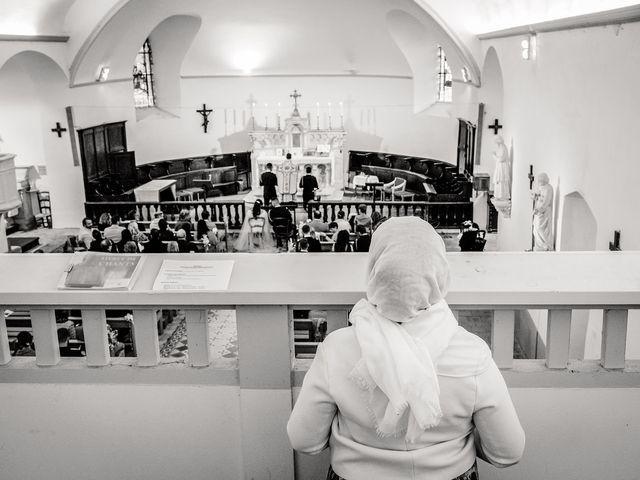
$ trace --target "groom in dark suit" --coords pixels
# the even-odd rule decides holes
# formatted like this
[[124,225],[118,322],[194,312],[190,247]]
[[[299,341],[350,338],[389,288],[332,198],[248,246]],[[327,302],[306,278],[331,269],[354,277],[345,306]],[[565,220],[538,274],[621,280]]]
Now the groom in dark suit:
[[262,173],[260,180],[260,186],[263,186],[263,191],[264,205],[266,206],[270,205],[273,199],[277,198],[277,192],[276,188],[278,183],[276,175],[272,172],[273,166],[271,163],[267,163],[266,167],[266,171]]

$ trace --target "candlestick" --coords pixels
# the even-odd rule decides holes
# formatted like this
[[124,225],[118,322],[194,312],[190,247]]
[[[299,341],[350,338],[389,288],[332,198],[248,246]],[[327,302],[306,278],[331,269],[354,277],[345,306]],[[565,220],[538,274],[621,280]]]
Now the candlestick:
[[341,124],[341,128],[344,129],[344,105],[342,101],[340,103],[339,101],[340,111],[340,116]]
[[330,101],[328,104],[329,111],[328,116],[328,127],[330,131],[332,128],[332,105]]
[[265,130],[269,129],[268,128],[268,104],[266,103],[264,104],[265,108]]
[[321,129],[320,128],[319,121],[320,123],[320,104],[318,101],[316,104],[317,122],[317,130]]
[[280,110],[281,104],[279,101],[277,104],[277,129],[279,130],[281,129],[280,124],[281,114]]

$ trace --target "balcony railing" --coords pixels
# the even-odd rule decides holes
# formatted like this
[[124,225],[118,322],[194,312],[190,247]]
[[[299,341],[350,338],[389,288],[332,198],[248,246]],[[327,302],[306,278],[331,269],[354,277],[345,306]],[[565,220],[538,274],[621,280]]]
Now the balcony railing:
[[[0,323],[0,384],[51,384],[200,385],[210,387],[234,387],[239,393],[237,405],[232,398],[225,408],[238,409],[239,422],[218,428],[220,456],[236,444],[231,439],[225,446],[225,437],[238,438],[240,452],[238,476],[223,478],[312,478],[326,467],[326,456],[314,462],[299,456],[295,465],[284,429],[293,401],[311,360],[295,358],[293,344],[293,310],[312,309],[325,310],[329,331],[348,325],[348,311],[365,293],[366,254],[221,254],[215,258],[235,260],[235,267],[227,292],[153,292],[151,288],[163,258],[180,259],[181,255],[147,255],[144,269],[132,291],[60,291],[55,286],[70,256],[62,254],[44,255],[0,255],[0,312],[10,307],[30,312],[37,357],[11,357],[3,314]],[[605,388],[630,389],[631,397],[640,385],[639,363],[626,358],[628,313],[640,308],[640,287],[636,272],[640,271],[640,253],[521,253],[449,254],[453,280],[447,299],[453,310],[492,310],[491,347],[495,361],[501,367],[510,388]],[[569,358],[572,312],[587,309],[603,309],[602,348],[600,359],[591,361]],[[548,310],[545,359],[513,360],[514,330],[526,310]],[[235,310],[239,354],[237,367],[219,363],[211,354],[208,314],[209,309]],[[156,309],[183,309],[186,317],[188,362],[167,360],[160,357]],[[87,357],[60,359],[55,316],[56,309],[81,309]],[[106,311],[113,309],[132,309],[136,358],[111,358],[107,345]],[[10,443],[23,435],[8,434],[0,427],[0,443]],[[18,409],[17,415],[28,415],[17,405],[3,403],[3,408]],[[191,254],[183,258],[211,260],[206,254]],[[211,418],[222,421],[227,413],[214,411]],[[102,427],[87,420],[87,429]],[[628,420],[638,426],[640,414]],[[517,478],[544,478],[525,474]]]

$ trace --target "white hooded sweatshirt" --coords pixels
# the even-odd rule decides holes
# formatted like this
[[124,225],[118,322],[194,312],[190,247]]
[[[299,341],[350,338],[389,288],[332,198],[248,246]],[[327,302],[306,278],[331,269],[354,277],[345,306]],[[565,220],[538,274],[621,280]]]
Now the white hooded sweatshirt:
[[399,479],[417,479],[450,480],[468,470],[479,457],[501,468],[518,462],[524,450],[524,434],[503,379],[485,342],[458,325],[445,300],[449,279],[449,270],[443,241],[429,224],[415,217],[391,218],[381,225],[373,236],[369,256],[367,297],[355,305],[350,316],[351,326],[332,333],[319,347],[313,363],[307,374],[287,427],[292,446],[302,453],[315,454],[331,446],[331,463],[335,472],[346,480]]

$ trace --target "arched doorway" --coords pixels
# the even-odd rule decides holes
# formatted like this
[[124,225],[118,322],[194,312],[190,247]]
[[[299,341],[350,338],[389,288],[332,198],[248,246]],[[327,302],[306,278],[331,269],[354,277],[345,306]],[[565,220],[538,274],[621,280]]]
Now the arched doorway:
[[83,216],[84,193],[80,166],[74,166],[69,135],[76,133],[65,131],[58,134],[50,130],[59,123],[62,128],[68,128],[65,107],[70,104],[68,82],[67,76],[58,63],[43,53],[29,50],[20,52],[9,59],[0,68],[0,104],[3,110],[0,119],[0,132],[4,141],[3,149],[8,152],[16,153],[16,166],[36,166],[43,176],[38,183],[38,188],[50,191],[52,208],[53,224],[57,227],[75,227]]

